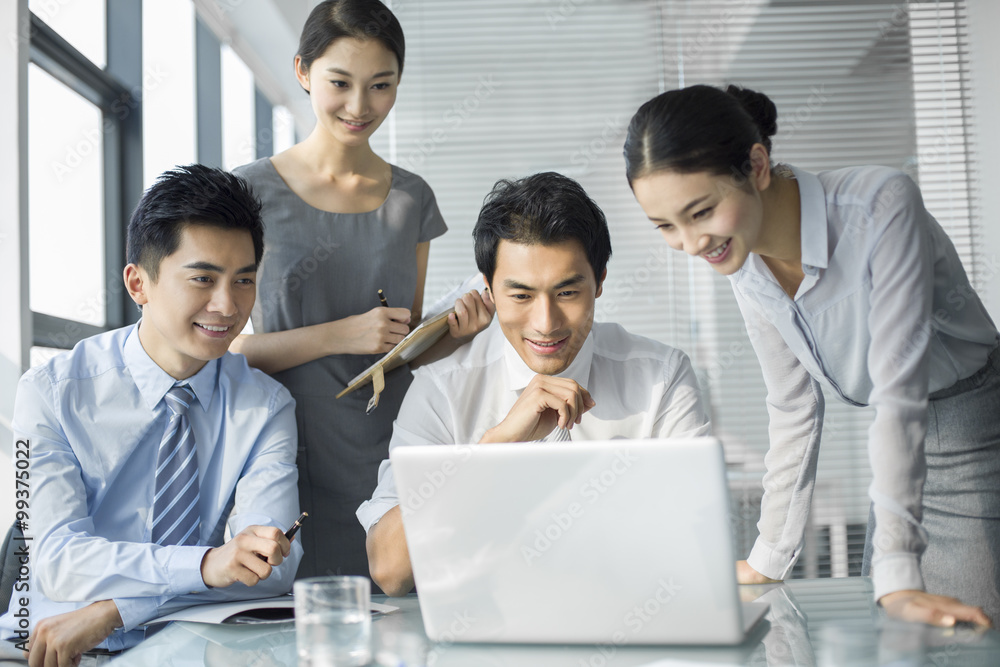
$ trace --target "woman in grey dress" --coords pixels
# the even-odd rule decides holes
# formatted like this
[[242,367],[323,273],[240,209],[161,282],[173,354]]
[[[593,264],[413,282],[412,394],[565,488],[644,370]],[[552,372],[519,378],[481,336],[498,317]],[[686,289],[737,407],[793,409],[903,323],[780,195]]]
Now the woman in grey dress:
[[[385,162],[370,149],[369,138],[393,108],[404,60],[403,33],[395,17],[378,0],[335,0],[317,5],[305,24],[295,60],[295,76],[310,96],[317,123],[306,140],[279,154],[234,170],[249,181],[263,201],[267,244],[258,275],[258,297],[252,316],[254,334],[241,336],[230,349],[245,354],[250,364],[280,380],[295,396],[299,438],[300,505],[311,513],[310,529],[301,532],[305,554],[297,576],[332,574],[368,574],[364,532],[354,515],[359,504],[369,498],[376,483],[378,465],[386,458],[392,423],[412,377],[407,366],[388,373],[377,411],[366,416],[367,393],[359,391],[334,399],[350,380],[402,340],[420,317],[430,240],[447,231],[432,190],[420,177]],[[492,315],[492,302],[472,291],[457,302],[446,348],[486,327]],[[378,290],[383,289],[391,307],[380,306]]]

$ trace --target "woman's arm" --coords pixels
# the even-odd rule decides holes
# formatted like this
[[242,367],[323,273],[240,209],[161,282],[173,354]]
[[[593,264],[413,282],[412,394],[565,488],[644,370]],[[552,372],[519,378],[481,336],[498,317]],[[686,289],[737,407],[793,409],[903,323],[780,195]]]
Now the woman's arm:
[[495,307],[489,292],[482,294],[475,290],[471,290],[455,301],[455,312],[448,316],[449,336],[445,336],[408,364],[412,370],[422,365],[427,364],[446,357],[463,345],[471,341],[477,334],[488,326],[492,319]]
[[873,387],[869,398],[876,416],[869,430],[868,447],[873,479],[871,488],[876,524],[873,542],[872,575],[876,598],[891,617],[949,627],[959,620],[990,625],[982,610],[945,595],[932,595],[924,591],[920,559],[928,538],[917,517],[922,515],[923,484],[926,472],[924,441],[926,433],[931,340],[934,335],[935,244],[931,236],[935,223],[925,208],[917,185],[908,177],[900,173],[886,181],[879,190],[872,216],[878,225],[868,250],[868,266],[872,280],[868,326],[871,341],[867,363]]
[[872,385],[869,401],[876,413],[868,434],[868,451],[873,477],[870,489],[876,520],[872,573],[876,599],[896,590],[923,589],[919,558],[926,545],[926,534],[920,524],[923,481],[926,469],[924,450],[927,416],[931,319],[934,285],[933,249],[928,236],[929,223],[916,186],[907,176],[901,174],[883,183],[878,192],[879,207],[865,248],[857,249],[867,256],[871,282],[867,327],[871,341],[866,362]]
[[417,243],[416,250],[417,278],[414,301],[411,310],[410,330],[417,326],[422,319],[422,314],[426,277],[428,265],[429,251],[430,241]]
[[[449,315],[448,321],[450,336],[444,337],[408,364],[412,369],[448,356],[488,326],[492,318],[494,310],[493,302],[488,293],[484,296],[473,290],[456,300],[454,314]],[[429,254],[429,242],[417,244],[417,260],[418,278],[416,294],[413,308],[414,318],[411,322],[411,329],[420,322]]]
[[[769,418],[769,449],[765,456],[764,494],[761,502],[760,533],[747,559],[748,567],[740,566],[741,583],[759,583],[766,579],[781,580],[787,577],[800,554],[813,493],[825,405],[821,388],[795,356],[768,317],[781,317],[780,311],[773,314],[762,312],[762,306],[743,296],[738,289],[733,289],[746,325],[749,338],[760,364],[767,391],[766,402]],[[751,578],[752,573],[762,574],[764,579]]]
[[404,308],[387,308],[379,306],[365,313],[321,324],[283,331],[268,333],[243,334],[237,337],[230,346],[230,351],[246,355],[249,365],[270,374],[276,373],[328,355],[337,354],[383,354],[389,351],[409,333],[410,312]]

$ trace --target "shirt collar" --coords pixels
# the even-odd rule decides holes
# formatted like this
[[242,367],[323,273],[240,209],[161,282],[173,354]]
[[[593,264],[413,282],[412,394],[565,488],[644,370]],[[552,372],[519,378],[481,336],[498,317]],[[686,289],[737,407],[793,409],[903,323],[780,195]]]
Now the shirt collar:
[[798,184],[800,197],[801,241],[802,261],[803,271],[808,275],[814,275],[817,269],[824,269],[828,267],[828,230],[826,196],[820,179],[814,174],[794,167],[790,167]]
[[[498,327],[504,343],[504,357],[507,374],[508,389],[512,391],[522,391],[537,373],[527,366],[502,332],[502,328]],[[555,376],[573,379],[582,387],[587,387],[589,379],[594,347],[594,335],[592,327],[586,340],[569,367]]]
[[[826,206],[826,196],[821,182],[815,174],[787,165],[783,165],[790,169],[798,185],[800,200],[800,211],[801,261],[804,277],[797,296],[808,292],[817,281],[821,270],[828,268],[828,224]],[[729,277],[731,282],[741,288],[769,294],[775,297],[780,297],[784,294],[760,256],[751,253],[741,269]]]
[[[144,349],[139,339],[138,331],[141,319],[127,335],[123,348],[123,357],[135,384],[150,410],[154,410],[163,399],[168,390],[178,382],[155,363]],[[211,360],[199,372],[183,381],[190,386],[203,409],[207,410],[211,403],[219,369],[220,360]]]

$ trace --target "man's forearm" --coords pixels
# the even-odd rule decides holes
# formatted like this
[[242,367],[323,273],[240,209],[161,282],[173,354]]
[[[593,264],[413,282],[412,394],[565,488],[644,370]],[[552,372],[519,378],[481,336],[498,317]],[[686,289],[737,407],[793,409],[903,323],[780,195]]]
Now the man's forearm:
[[205,590],[199,571],[199,565],[208,546],[162,546],[145,543],[111,542],[92,535],[62,533],[44,537],[46,543],[39,554],[38,583],[40,592],[56,602],[87,602],[104,598],[155,597],[185,594],[193,590]]
[[376,584],[389,596],[401,596],[410,592],[414,587],[413,576],[403,526],[400,507],[398,505],[386,513],[369,531],[366,544],[371,575]]
[[122,620],[115,602],[111,600],[103,600],[74,611],[42,619],[36,625],[30,638],[28,656],[31,667],[53,664],[77,664],[80,654],[97,646],[111,635],[115,629],[122,626]]

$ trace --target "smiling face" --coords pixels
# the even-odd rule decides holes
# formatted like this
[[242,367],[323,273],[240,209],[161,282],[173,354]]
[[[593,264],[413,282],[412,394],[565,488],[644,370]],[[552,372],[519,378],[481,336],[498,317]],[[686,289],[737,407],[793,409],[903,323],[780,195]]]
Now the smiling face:
[[300,83],[309,93],[318,125],[339,141],[350,146],[365,143],[385,119],[395,102],[400,70],[396,55],[376,39],[362,40],[344,37],[335,41],[305,70],[299,57],[295,61],[296,74]]
[[255,300],[255,258],[253,242],[249,231],[198,224],[186,224],[180,232],[178,249],[160,261],[157,280],[152,280],[144,268],[130,263],[125,270],[125,283],[134,301],[142,307],[143,315],[139,330],[140,341],[144,349],[158,366],[176,379],[183,379],[195,374],[210,360],[221,357],[246,324]]
[[593,323],[596,298],[601,295],[604,276],[598,281],[581,244],[574,240],[548,245],[524,244],[501,240],[497,248],[496,264],[491,289],[496,307],[496,315],[505,336],[528,367],[538,374],[555,375],[565,370],[573,361],[589,335]]
[[706,172],[684,173],[668,170],[661,170],[632,181],[633,191],[640,206],[671,247],[701,257],[710,263],[715,270],[724,275],[733,274],[741,268],[758,243],[764,214],[761,198],[752,178],[748,186],[736,187],[729,176]]
[[763,214],[760,196],[756,189],[734,186],[730,177],[703,171],[688,174],[667,170],[662,170],[632,181],[632,188],[639,205],[663,236],[671,248],[701,257],[722,275],[729,275],[739,270],[755,247],[759,236]]

